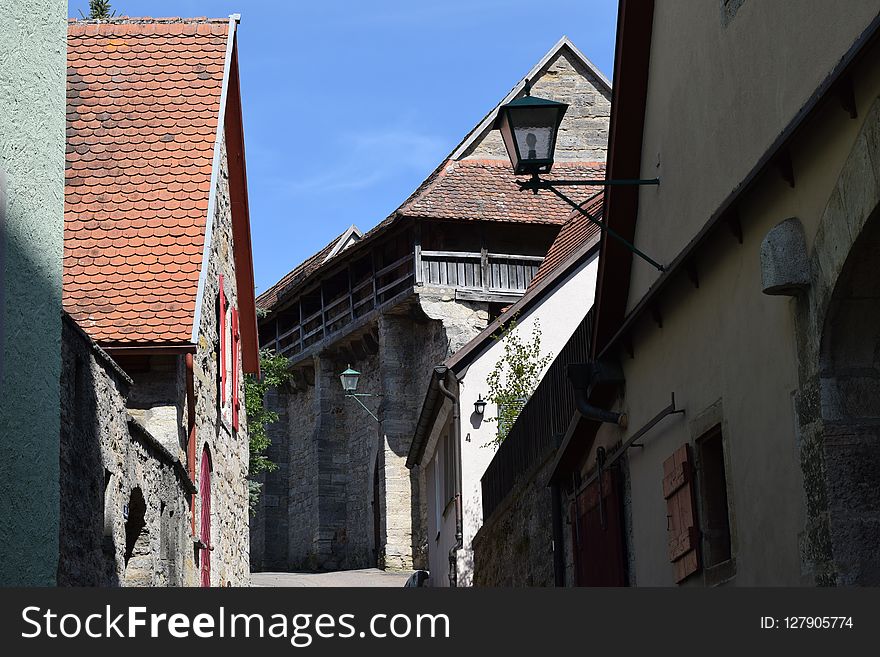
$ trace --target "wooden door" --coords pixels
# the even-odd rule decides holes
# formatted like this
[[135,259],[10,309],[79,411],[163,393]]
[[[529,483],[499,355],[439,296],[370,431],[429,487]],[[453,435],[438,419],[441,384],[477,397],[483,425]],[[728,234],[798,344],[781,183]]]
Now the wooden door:
[[575,561],[575,578],[577,586],[626,586],[626,568],[620,487],[620,480],[617,469],[603,471],[601,479],[601,495],[599,478],[577,496],[572,512],[572,521]]
[[211,583],[211,529],[211,475],[210,454],[207,446],[205,446],[202,453],[199,482],[199,491],[201,502],[200,539],[203,545],[200,557],[201,587],[210,587]]

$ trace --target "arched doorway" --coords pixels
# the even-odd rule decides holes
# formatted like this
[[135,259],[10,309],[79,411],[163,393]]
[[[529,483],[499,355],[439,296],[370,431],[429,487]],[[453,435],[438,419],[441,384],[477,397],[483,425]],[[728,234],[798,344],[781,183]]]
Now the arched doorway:
[[795,335],[799,360],[798,387],[794,398],[798,421],[798,440],[804,485],[805,523],[801,543],[802,565],[817,585],[880,584],[880,559],[876,554],[880,531],[877,448],[879,432],[871,426],[879,423],[880,378],[876,382],[877,302],[880,271],[871,261],[876,259],[880,229],[880,185],[872,162],[880,161],[880,99],[876,99],[869,110],[822,213],[809,254],[810,283],[795,307]]
[[851,248],[833,291],[825,320],[821,343],[819,378],[821,415],[823,420],[825,479],[831,547],[838,585],[880,586],[880,271],[876,265],[880,250],[880,212],[874,211]]
[[153,565],[152,556],[150,552],[150,536],[146,524],[146,504],[141,488],[137,487],[132,490],[127,506],[127,513],[125,523],[126,544],[124,558],[124,569],[122,581],[123,586],[130,587],[143,587],[152,585]]
[[202,546],[200,552],[200,579],[202,587],[211,587],[211,553],[212,549],[211,536],[211,473],[212,469],[209,448],[205,444],[201,458],[199,481],[199,494],[201,502],[200,531],[199,535]]

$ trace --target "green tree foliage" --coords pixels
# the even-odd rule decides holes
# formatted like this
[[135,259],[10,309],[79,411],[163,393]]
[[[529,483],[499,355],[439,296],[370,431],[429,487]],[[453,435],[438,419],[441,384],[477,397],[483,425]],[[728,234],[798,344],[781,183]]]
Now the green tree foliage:
[[89,5],[89,14],[88,18],[92,20],[105,20],[114,17],[116,13],[115,11],[111,11],[111,4],[109,0],[90,0]]
[[537,319],[533,326],[530,340],[526,342],[516,331],[517,323],[515,318],[508,323],[500,334],[493,337],[503,344],[504,352],[487,378],[488,393],[487,400],[497,405],[498,415],[484,420],[498,422],[498,430],[494,443],[499,444],[504,441],[522,409],[539,384],[541,374],[552,359],[552,354],[541,355],[541,332],[540,323]]
[[260,350],[260,366],[261,374],[259,378],[249,374],[245,379],[245,401],[249,438],[249,488],[251,513],[255,511],[262,485],[253,479],[260,473],[277,469],[277,465],[265,456],[265,451],[271,443],[265,428],[278,420],[278,414],[266,408],[264,401],[266,393],[270,390],[278,388],[288,382],[291,376],[287,366],[288,362],[286,358],[269,350]]

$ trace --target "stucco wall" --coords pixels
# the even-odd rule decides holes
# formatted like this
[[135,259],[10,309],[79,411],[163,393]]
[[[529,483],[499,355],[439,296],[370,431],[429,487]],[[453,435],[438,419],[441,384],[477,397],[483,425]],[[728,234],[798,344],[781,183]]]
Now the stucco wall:
[[59,397],[58,385],[61,363],[61,292],[65,127],[66,3],[58,0],[37,0],[31,3],[1,0],[0,9],[0,165],[6,176],[7,204],[5,215],[0,207],[0,387],[0,435],[4,436],[0,462],[0,544],[4,546],[0,567],[0,583],[7,585],[50,585],[55,583],[58,551]]
[[[655,3],[641,174],[645,178],[661,177],[661,186],[640,189],[640,209],[634,244],[661,263],[670,263],[729,193],[738,185],[880,10],[878,0],[847,4],[846,10],[823,0],[743,0],[731,20],[727,18],[720,2],[700,0]],[[659,274],[649,265],[636,259],[628,304],[631,309]],[[802,176],[795,163],[796,177]]]
[[[797,185],[792,189],[774,170],[764,176],[738,206],[744,234],[742,246],[726,229],[714,234],[697,255],[698,289],[684,276],[677,277],[659,301],[660,328],[649,313],[635,326],[632,336],[634,358],[619,350],[626,380],[625,397],[619,407],[630,415],[627,432],[604,424],[596,444],[613,445],[637,430],[669,403],[670,392],[687,415],[665,419],[644,438],[644,449],[629,450],[634,573],[639,585],[672,585],[673,573],[667,557],[666,504],[662,494],[663,461],[681,444],[694,441],[714,423],[722,424],[736,577],[730,582],[737,585],[799,585],[816,583],[805,497],[813,484],[805,479],[801,464],[804,444],[794,410],[802,401],[798,365],[798,335],[807,332],[815,342],[821,334],[821,316],[798,328],[798,300],[762,294],[760,251],[762,237],[782,220],[796,216],[803,224],[811,253],[815,246],[819,223],[872,102],[880,93],[880,71],[874,50],[854,76],[858,116],[854,121],[833,97],[799,136],[791,151]],[[682,31],[669,22],[679,6],[658,2],[655,48],[671,51],[654,60],[649,95],[646,153],[657,143],[691,146],[675,160],[664,155],[662,188],[641,193],[639,240],[663,226],[653,243],[656,255],[675,240],[689,240],[713,193],[736,179],[738,167],[748,167],[762,139],[739,137],[740,149],[719,146],[725,132],[695,120],[687,103],[674,120],[658,106],[668,93],[660,84],[674,84],[673,79],[704,66],[684,66],[673,56],[681,49],[670,41]],[[812,90],[800,87],[819,75],[817,66],[831,67],[833,47],[858,31],[851,22],[862,20],[867,4],[845,17],[821,17],[832,8],[812,3],[758,3],[745,1],[731,24],[754,28],[755,36],[738,36],[743,63],[760,50],[753,41],[763,34],[756,24],[758,5],[766,11],[761,29],[769,29],[771,16],[785,8],[793,18],[808,10],[813,16],[797,21],[798,30],[774,30],[774,47],[794,48],[781,62],[767,57],[767,70],[747,93],[765,115],[750,124],[753,108],[744,108],[736,124],[776,131],[793,106]],[[790,77],[777,67],[798,64],[807,53],[788,41],[792,38],[806,47],[813,30],[825,30],[825,23],[835,23],[809,47],[810,64]],[[691,7],[709,34],[713,29],[705,8]],[[697,171],[710,182],[681,187]],[[734,64],[715,62],[705,71],[731,71]],[[732,89],[745,89],[724,74],[717,77]],[[707,139],[698,149],[684,133]],[[841,243],[828,249],[842,256],[848,247]],[[704,111],[717,101],[693,103]],[[704,583],[703,575],[689,579],[686,584]],[[703,161],[717,156],[716,164]]]
[[[487,404],[482,418],[475,413],[474,404],[480,396],[485,399],[488,393],[486,380],[498,361],[504,356],[503,342],[491,340],[469,365],[459,383],[462,474],[463,547],[459,552],[459,586],[469,586],[473,583],[474,557],[472,542],[483,523],[481,479],[496,450],[493,440],[497,433],[497,422],[490,420],[497,417],[497,407],[491,403]],[[542,355],[558,355],[591,306],[595,291],[598,258],[594,255],[560,280],[542,301],[518,317],[515,333],[524,343],[530,342],[534,325],[540,326]],[[431,554],[432,586],[446,586],[448,581],[448,548],[454,543],[455,527],[455,513],[447,513],[437,528],[433,512],[429,508],[428,517],[429,554],[433,550],[442,554],[437,560]],[[422,459],[427,479],[426,495],[431,498],[435,486],[433,458],[440,458],[439,472],[443,472],[442,455],[437,452],[437,436],[446,420],[439,415]],[[552,365],[552,358],[540,376]]]

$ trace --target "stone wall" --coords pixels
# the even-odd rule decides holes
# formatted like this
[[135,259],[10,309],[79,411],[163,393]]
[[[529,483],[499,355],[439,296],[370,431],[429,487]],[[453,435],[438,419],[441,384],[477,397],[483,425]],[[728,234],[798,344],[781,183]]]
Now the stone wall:
[[0,192],[0,400],[0,436],[4,436],[0,450],[0,583],[6,585],[52,585],[56,580],[58,542],[58,479],[59,391],[61,328],[61,293],[66,93],[66,25],[67,3],[59,0],[36,0],[31,3],[0,0],[0,179],[6,193]]
[[[532,95],[569,104],[558,134],[555,155],[556,161],[591,161],[604,162],[606,158],[611,92],[605,89],[605,84],[579,62],[570,50],[563,48],[532,81]],[[482,140],[478,140],[464,157],[486,158],[507,160],[507,153],[499,131],[490,129]]]
[[[351,361],[329,349],[299,369],[291,388],[269,394],[267,404],[279,413],[280,421],[268,429],[272,443],[266,455],[280,466],[276,472],[264,474],[261,501],[251,527],[253,568],[263,570],[332,570],[375,566],[397,569],[425,567],[425,504],[420,495],[420,472],[407,470],[405,461],[433,367],[480,332],[487,324],[488,314],[484,304],[456,301],[448,290],[423,291],[382,316],[369,330],[378,349]],[[358,398],[379,419],[378,423],[355,399],[344,396],[338,375],[349,365],[362,373],[357,392],[371,396]]]
[[[472,543],[474,552],[474,587],[521,587],[554,586],[552,507],[551,493],[547,485],[553,464],[555,449],[549,452],[540,464],[519,479],[505,500],[485,521]],[[569,565],[565,572],[574,572]]]
[[[196,426],[196,457],[200,462],[205,446],[209,451],[211,462],[211,535],[213,551],[211,555],[211,586],[243,586],[249,583],[248,487],[247,482],[249,451],[241,358],[235,359],[238,372],[240,406],[239,429],[234,431],[231,422],[231,394],[227,399],[226,407],[222,407],[219,385],[219,332],[218,315],[219,275],[223,274],[225,295],[230,308],[239,306],[233,255],[232,216],[229,192],[228,167],[225,141],[221,145],[221,165],[217,181],[215,214],[210,232],[210,253],[204,277],[204,286],[199,318],[197,350],[193,360]],[[197,519],[202,511],[199,505]]]
[[65,313],[63,322],[62,347],[60,462],[60,520],[57,583],[63,586],[173,586],[194,585],[198,582],[190,535],[189,494],[195,490],[181,462],[127,413],[126,398],[133,381]]

